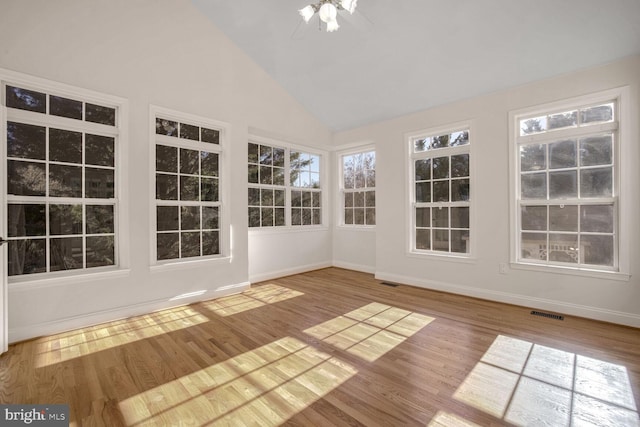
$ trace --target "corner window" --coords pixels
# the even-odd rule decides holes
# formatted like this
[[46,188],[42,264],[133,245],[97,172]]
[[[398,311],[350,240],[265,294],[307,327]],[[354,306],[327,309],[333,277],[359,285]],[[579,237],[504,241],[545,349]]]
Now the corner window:
[[612,98],[605,98],[600,100],[566,105],[532,113],[522,112],[513,118],[516,131],[514,137],[515,186],[516,262],[569,267],[580,269],[618,271],[619,199],[617,184],[619,171],[618,154],[620,147],[618,101]]
[[470,169],[470,132],[467,126],[436,133],[427,132],[409,138],[411,167],[412,225],[411,234],[412,252],[452,255],[470,255],[471,180]]
[[249,227],[254,228],[322,225],[321,155],[287,147],[274,145],[270,142],[256,142],[248,142],[248,205]]
[[204,119],[169,111],[157,111],[153,118],[155,130],[154,143],[155,161],[155,253],[157,261],[219,256],[223,254],[222,236],[224,219],[222,214],[223,202],[221,195],[221,163],[224,128],[215,122]]
[[374,226],[376,223],[376,216],[375,187],[376,179],[375,170],[376,164],[375,151],[365,151],[340,156],[341,177],[340,182],[340,187],[342,211],[342,219],[341,223],[346,226]]
[[122,133],[120,117],[124,101],[108,96],[66,87],[62,95],[56,84],[2,82],[7,118],[2,125],[6,138],[5,152],[6,156],[6,189],[8,236],[8,275],[13,277],[85,270],[98,271],[120,265],[118,225],[120,220],[119,167],[118,159]]

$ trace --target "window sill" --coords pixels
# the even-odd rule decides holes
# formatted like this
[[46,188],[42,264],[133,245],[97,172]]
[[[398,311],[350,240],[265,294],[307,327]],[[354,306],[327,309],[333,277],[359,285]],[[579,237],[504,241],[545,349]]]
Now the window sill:
[[426,253],[422,253],[410,251],[406,253],[409,258],[430,259],[436,261],[441,261],[458,263],[473,264],[477,264],[477,259],[469,255],[465,256],[458,255],[431,253],[433,252]]
[[130,269],[111,269],[94,272],[81,271],[76,274],[71,274],[61,275],[56,277],[36,278],[29,277],[9,278],[9,289],[11,292],[22,291],[29,291],[33,290],[87,282],[93,282],[101,280],[114,279],[118,279],[128,277],[130,273]]
[[591,278],[604,279],[619,281],[629,281],[631,277],[629,274],[614,271],[592,270],[581,268],[575,268],[564,266],[559,266],[543,265],[521,262],[510,262],[510,268],[516,270],[534,271],[548,273],[587,277]]
[[154,274],[161,273],[168,271],[190,269],[208,266],[218,264],[230,264],[232,257],[230,256],[221,256],[221,257],[201,259],[193,259],[164,261],[164,262],[149,266],[150,272]]
[[315,232],[328,231],[330,227],[322,225],[309,225],[307,226],[292,226],[270,227],[257,227],[249,228],[249,235],[272,234],[283,234],[303,232]]
[[351,231],[362,231],[369,232],[377,230],[375,225],[350,225],[340,224],[342,225],[337,225],[336,228],[340,230]]

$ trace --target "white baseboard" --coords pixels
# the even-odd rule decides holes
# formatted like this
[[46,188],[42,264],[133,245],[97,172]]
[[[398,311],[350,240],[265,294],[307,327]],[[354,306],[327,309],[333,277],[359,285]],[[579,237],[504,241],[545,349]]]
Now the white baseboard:
[[250,282],[244,282],[223,287],[197,295],[166,299],[162,299],[105,310],[83,315],[74,316],[36,324],[27,325],[16,328],[9,328],[9,342],[12,343],[43,336],[51,335],[103,323],[151,313],[155,311],[186,305],[197,302],[208,300],[242,292],[250,288]]
[[376,270],[375,266],[363,265],[345,262],[339,261],[334,260],[332,264],[335,267],[347,269],[371,274],[375,274]]
[[264,281],[307,272],[324,268],[332,267],[334,265],[330,262],[323,262],[314,264],[309,264],[302,266],[297,266],[292,268],[260,273],[256,274],[250,275],[249,279],[251,283],[255,283]]
[[604,309],[596,307],[575,304],[546,299],[490,290],[482,289],[442,282],[381,272],[376,272],[375,277],[379,280],[425,288],[505,303],[581,317],[640,328],[640,316],[630,313]]

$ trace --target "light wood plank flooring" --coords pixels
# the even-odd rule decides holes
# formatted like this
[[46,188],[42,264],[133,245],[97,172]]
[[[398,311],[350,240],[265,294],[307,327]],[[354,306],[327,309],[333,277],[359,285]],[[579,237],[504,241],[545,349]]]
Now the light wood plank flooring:
[[368,274],[330,268],[256,284],[246,293],[15,344],[0,359],[0,403],[70,404],[71,425],[141,426],[190,425],[410,426],[587,425],[637,426],[640,401],[640,330],[567,316],[563,321],[531,315],[529,309],[405,286],[387,287]]

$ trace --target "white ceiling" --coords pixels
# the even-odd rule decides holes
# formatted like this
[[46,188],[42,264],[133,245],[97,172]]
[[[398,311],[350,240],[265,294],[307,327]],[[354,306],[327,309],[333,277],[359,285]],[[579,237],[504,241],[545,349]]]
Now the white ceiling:
[[318,16],[305,25],[297,12],[311,0],[191,0],[208,18],[307,109],[333,131],[343,130],[425,109],[446,103],[605,63],[640,52],[640,0],[360,0],[353,16],[342,10],[337,18],[341,28],[333,34],[318,30]]

